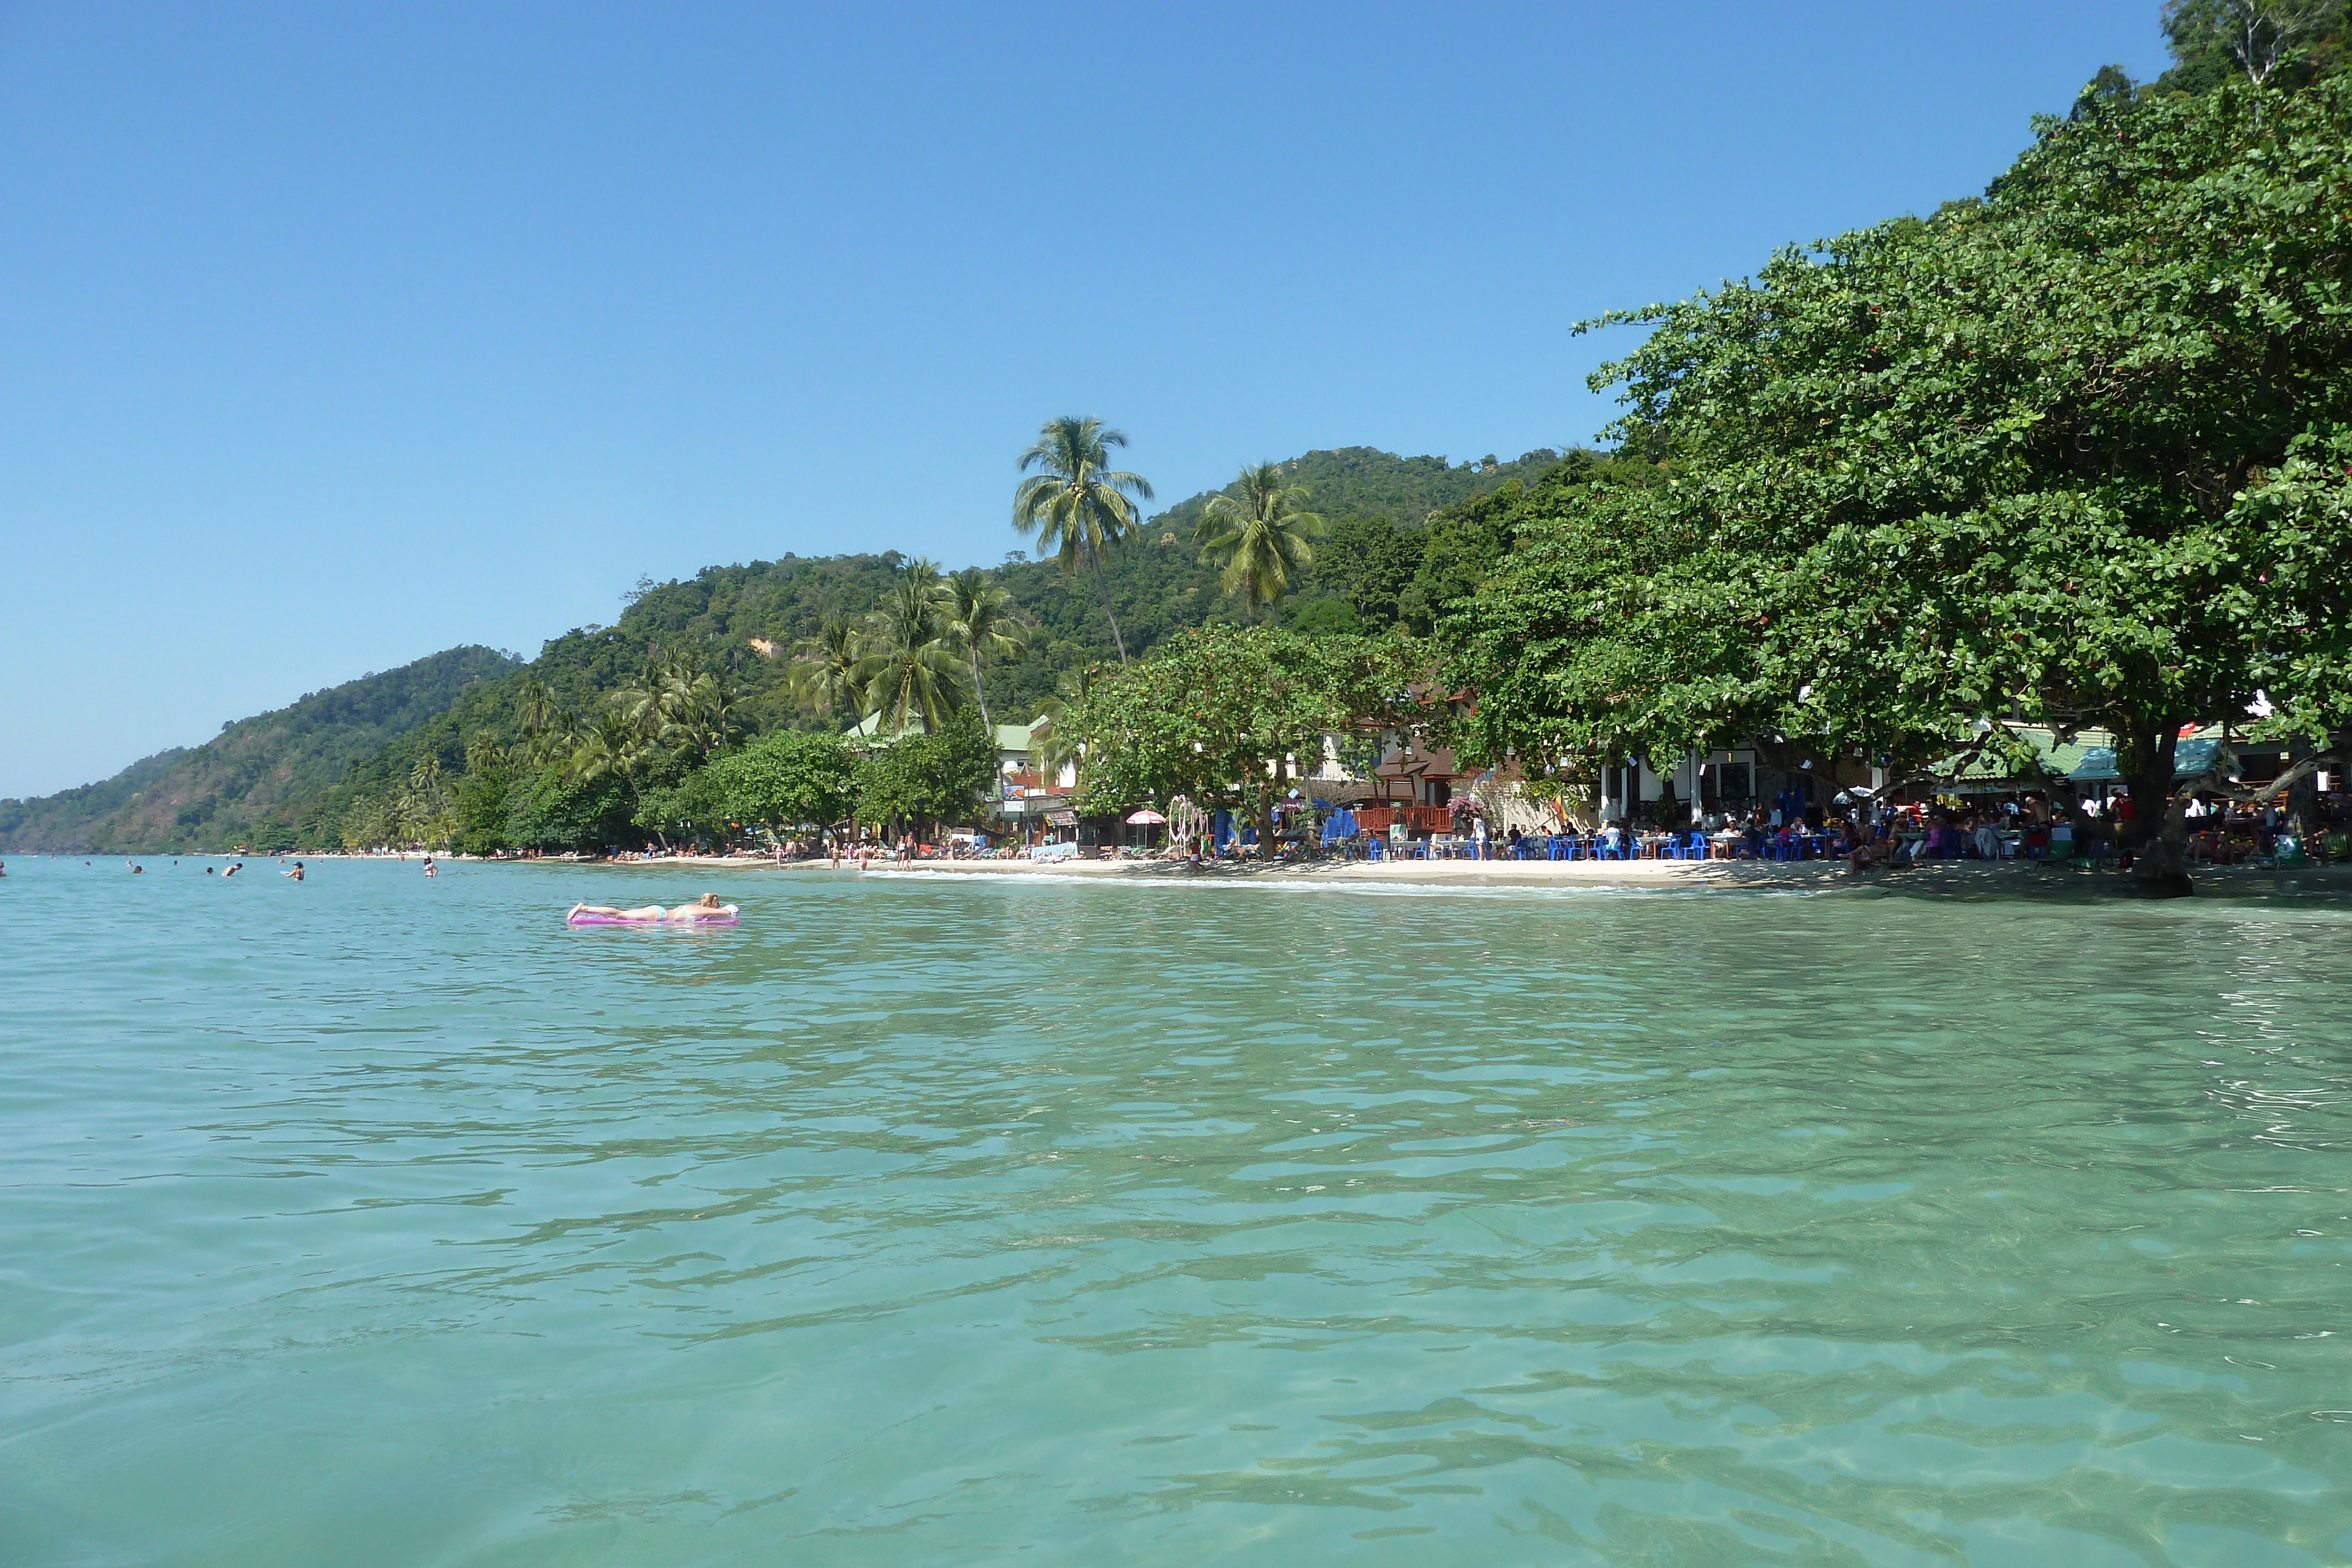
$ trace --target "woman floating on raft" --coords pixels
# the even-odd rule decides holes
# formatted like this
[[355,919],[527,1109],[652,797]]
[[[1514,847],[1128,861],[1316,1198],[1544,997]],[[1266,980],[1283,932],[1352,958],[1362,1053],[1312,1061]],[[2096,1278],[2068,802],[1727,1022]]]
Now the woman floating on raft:
[[739,913],[736,905],[720,904],[717,894],[706,893],[696,903],[677,905],[667,911],[657,904],[626,910],[610,906],[592,906],[582,902],[566,914],[568,925],[649,925],[654,924],[728,925],[736,924]]

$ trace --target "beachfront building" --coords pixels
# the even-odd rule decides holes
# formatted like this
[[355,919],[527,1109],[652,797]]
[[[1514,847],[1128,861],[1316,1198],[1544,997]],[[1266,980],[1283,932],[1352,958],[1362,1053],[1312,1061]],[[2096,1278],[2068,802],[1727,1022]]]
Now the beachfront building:
[[998,796],[989,810],[995,831],[1031,845],[1051,841],[1077,841],[1080,826],[1073,803],[1077,783],[1075,766],[1066,763],[1049,775],[1040,770],[1034,734],[1037,725],[1000,725],[996,727],[999,757]]

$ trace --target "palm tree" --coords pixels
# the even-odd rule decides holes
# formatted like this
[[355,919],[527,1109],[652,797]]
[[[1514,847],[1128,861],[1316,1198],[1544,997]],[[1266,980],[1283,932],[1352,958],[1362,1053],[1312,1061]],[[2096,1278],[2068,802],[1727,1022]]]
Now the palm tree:
[[610,710],[630,729],[640,747],[659,742],[664,728],[675,710],[682,675],[677,662],[650,652],[643,662],[635,683],[614,690],[607,700]]
[[1021,455],[1017,468],[1041,470],[1018,486],[1012,524],[1023,535],[1036,534],[1041,549],[1055,551],[1065,572],[1087,565],[1095,577],[1123,666],[1128,656],[1102,574],[1103,559],[1138,533],[1142,520],[1131,497],[1151,500],[1153,489],[1139,475],[1108,469],[1109,448],[1128,444],[1122,432],[1107,429],[1093,416],[1066,416],[1045,422],[1036,443]]
[[1264,463],[1244,466],[1234,486],[1210,499],[1203,507],[1196,530],[1202,563],[1221,567],[1223,590],[1241,595],[1246,611],[1254,614],[1261,605],[1272,605],[1297,583],[1303,569],[1313,560],[1312,542],[1328,532],[1323,517],[1300,507],[1307,494],[1304,486],[1286,483],[1279,465]]
[[536,678],[526,678],[518,690],[519,715],[529,740],[529,754],[535,764],[544,764],[558,747],[568,748],[572,743],[575,727],[551,687]]
[[484,775],[505,770],[509,764],[509,754],[492,731],[478,729],[468,740],[465,753],[466,769],[468,774]]
[[919,717],[930,727],[940,724],[961,706],[964,667],[943,627],[939,593],[941,578],[936,564],[924,559],[909,565],[886,596],[882,607],[872,615],[864,643],[866,653],[851,674],[860,689],[865,715],[881,716],[883,732],[900,735]]
[[1027,643],[1025,629],[1011,618],[1014,606],[1011,595],[996,584],[991,575],[975,566],[955,574],[940,585],[939,596],[943,632],[962,647],[967,657],[984,728],[992,737],[994,732],[985,696],[982,667],[992,657],[1016,655]]
[[659,738],[698,763],[726,750],[741,730],[738,718],[740,696],[725,673],[681,667],[674,675]]
[[441,788],[441,771],[437,757],[428,751],[418,758],[411,771],[408,783],[409,793],[422,803],[428,815],[438,815],[446,810],[446,799]]
[[572,759],[572,775],[583,781],[593,782],[604,778],[618,778],[628,790],[634,806],[642,803],[635,779],[643,759],[642,743],[635,727],[622,712],[611,711],[601,716],[583,730]]
[[1042,703],[1039,716],[1031,728],[1031,758],[1041,784],[1049,786],[1064,767],[1079,759],[1081,744],[1079,737],[1067,730],[1064,720],[1069,706],[1091,695],[1098,668],[1090,664],[1079,670],[1062,674],[1056,683],[1057,695]]
[[788,685],[795,698],[823,712],[835,710],[857,698],[860,690],[854,673],[865,653],[861,635],[851,622],[838,615],[825,618],[815,635],[801,639],[795,646]]

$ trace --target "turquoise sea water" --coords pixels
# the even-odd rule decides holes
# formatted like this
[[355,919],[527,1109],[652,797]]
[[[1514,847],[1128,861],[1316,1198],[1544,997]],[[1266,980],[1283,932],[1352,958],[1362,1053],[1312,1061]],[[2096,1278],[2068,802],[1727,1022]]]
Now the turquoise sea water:
[[2352,1547],[2352,905],[2342,902],[2060,903],[1864,894],[1410,893],[740,873],[717,883],[747,912],[733,932],[567,931],[571,900],[677,902],[708,883],[650,872],[328,862],[299,887],[259,861],[232,884],[169,861],[10,861],[0,910],[0,1561],[10,1564],[1390,1563],[2342,1564]]

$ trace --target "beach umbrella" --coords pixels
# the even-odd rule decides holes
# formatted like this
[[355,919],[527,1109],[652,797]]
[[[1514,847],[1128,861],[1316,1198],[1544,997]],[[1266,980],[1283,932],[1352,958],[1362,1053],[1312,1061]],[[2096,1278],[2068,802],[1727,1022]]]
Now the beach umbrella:
[[1129,824],[1163,824],[1167,820],[1162,814],[1147,808],[1134,812],[1125,819]]

